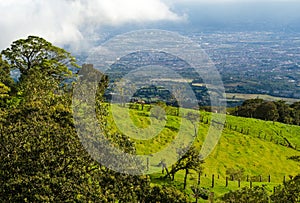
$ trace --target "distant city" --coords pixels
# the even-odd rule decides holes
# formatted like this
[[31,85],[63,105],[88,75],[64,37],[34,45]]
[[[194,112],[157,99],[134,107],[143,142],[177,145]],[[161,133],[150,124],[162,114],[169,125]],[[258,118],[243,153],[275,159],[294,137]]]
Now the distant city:
[[[190,32],[186,33],[179,33],[188,37],[200,45],[214,63],[222,77],[226,93],[234,96],[226,98],[229,106],[233,106],[241,104],[242,100],[236,100],[235,94],[269,95],[280,98],[291,98],[295,101],[300,98],[300,37],[297,33],[275,32]],[[165,59],[159,62],[158,65],[176,68],[179,73],[184,75],[191,80],[189,82],[196,95],[201,105],[209,105],[209,94],[202,82],[201,78],[194,73],[190,66],[182,61],[159,55],[153,56],[151,60],[161,57]],[[134,67],[151,64],[147,55],[139,56],[135,53],[126,57],[115,63],[107,73],[110,76],[111,82],[115,82],[118,78],[122,78]],[[144,89],[140,92],[147,92],[147,87],[142,85],[143,81],[148,77],[146,72],[140,76],[140,83],[138,87]],[[147,95],[152,97],[151,101],[166,98],[173,98],[169,95],[156,95],[152,93]],[[166,73],[161,72],[156,76],[170,82]],[[78,55],[79,64],[85,63],[86,55]],[[144,94],[140,95],[136,92],[134,96],[146,99]],[[112,84],[108,90],[108,94],[114,92]],[[134,61],[137,56],[141,58],[138,65]],[[125,95],[130,99],[133,95]],[[163,101],[168,103],[172,103],[175,101]],[[150,92],[153,86],[149,87]],[[152,82],[156,78],[151,78]],[[177,78],[174,83],[178,82]],[[130,67],[126,66],[130,63]]]

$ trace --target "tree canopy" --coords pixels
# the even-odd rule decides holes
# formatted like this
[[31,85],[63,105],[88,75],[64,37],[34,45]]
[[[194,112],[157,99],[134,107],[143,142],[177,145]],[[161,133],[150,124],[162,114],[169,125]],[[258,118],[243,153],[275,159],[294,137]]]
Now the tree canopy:
[[68,68],[72,66],[74,67],[78,67],[75,58],[68,52],[61,48],[57,47],[53,45],[49,42],[42,38],[35,36],[30,36],[26,39],[20,39],[12,43],[11,47],[6,49],[2,51],[2,54],[5,58],[10,64],[11,68],[19,70],[21,74],[21,78],[25,75],[27,75],[33,72],[38,71],[43,74],[47,77],[54,77],[60,80],[73,74]]
[[300,113],[299,102],[297,102],[293,104],[288,104],[284,101],[265,101],[261,99],[249,99],[251,100],[246,100],[242,105],[238,107],[234,113],[234,114],[238,116],[256,118],[264,120],[275,121],[282,122],[283,123],[299,125],[300,123]]

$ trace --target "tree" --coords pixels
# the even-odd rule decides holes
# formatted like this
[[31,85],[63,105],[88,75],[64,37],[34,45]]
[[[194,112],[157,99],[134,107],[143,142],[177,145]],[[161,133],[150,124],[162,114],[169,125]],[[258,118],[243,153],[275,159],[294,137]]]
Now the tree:
[[42,38],[35,36],[30,36],[26,39],[20,39],[12,43],[11,47],[6,49],[1,52],[5,58],[10,64],[12,69],[20,70],[21,76],[20,81],[25,76],[33,72],[38,71],[46,77],[52,77],[57,79],[61,81],[68,77],[72,75],[72,73],[69,69],[69,67],[77,67],[75,58],[71,54],[60,48],[53,45],[49,42]]
[[253,117],[255,113],[256,109],[263,101],[262,99],[249,99],[251,100],[247,100],[243,102],[242,107],[241,105],[235,113],[238,116],[249,117]]
[[289,105],[286,104],[286,102],[281,100],[282,101],[276,101],[275,104],[277,107],[279,116],[278,121],[284,123],[290,124],[292,123],[291,110],[289,106]]
[[154,186],[151,190],[150,195],[147,197],[145,202],[150,203],[165,202],[180,203],[184,203],[189,202],[188,198],[187,198],[186,194],[185,194],[173,187],[169,187],[163,186],[162,187],[158,186]]
[[178,152],[179,159],[172,167],[170,173],[172,176],[173,181],[174,179],[174,177],[177,172],[181,170],[184,170],[185,172],[184,183],[184,189],[186,189],[187,181],[187,177],[191,170],[196,170],[194,171],[200,172],[202,169],[202,165],[204,162],[201,158],[199,152],[194,146],[189,147],[191,148],[187,147],[180,149],[178,149],[177,154]]
[[296,102],[290,106],[292,108],[293,122],[295,125],[300,125],[300,102]]
[[297,175],[290,180],[286,182],[283,183],[283,186],[279,186],[275,188],[275,191],[271,198],[274,202],[300,202],[300,175]]
[[267,190],[263,185],[262,187],[256,186],[257,187],[251,188],[245,187],[240,190],[235,191],[231,191],[223,196],[221,199],[223,202],[230,203],[267,203],[269,202],[269,198]]
[[253,117],[258,118],[264,120],[266,120],[277,121],[278,117],[279,117],[277,108],[274,102],[263,102],[262,104],[257,107],[255,111],[255,116]]
[[10,71],[11,69],[8,63],[4,61],[3,62],[2,56],[0,53],[0,82],[2,83],[6,86],[10,88],[12,88],[14,84],[14,82],[11,77],[10,75]]
[[12,91],[14,91],[14,82],[10,76],[10,68],[9,64],[2,60],[2,56],[0,54],[0,107],[3,106],[5,106],[6,100],[12,95]]

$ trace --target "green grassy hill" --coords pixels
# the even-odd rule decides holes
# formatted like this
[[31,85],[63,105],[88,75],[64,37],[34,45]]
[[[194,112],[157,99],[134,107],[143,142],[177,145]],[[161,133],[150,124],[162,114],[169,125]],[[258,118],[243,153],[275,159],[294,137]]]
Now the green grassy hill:
[[[273,187],[283,182],[284,175],[288,181],[290,175],[293,176],[300,172],[300,164],[287,158],[293,156],[300,156],[300,127],[278,123],[269,122],[255,119],[236,117],[227,115],[226,122],[222,135],[217,145],[212,153],[205,159],[204,168],[201,178],[201,186],[210,188],[212,175],[215,175],[215,187],[210,191],[215,191],[217,196],[219,196],[230,190],[238,189],[238,185],[237,181],[230,181],[228,187],[225,187],[225,179],[229,173],[240,172],[242,179],[241,186],[250,186],[246,179],[254,181],[253,185],[267,184],[271,192]],[[131,139],[135,142],[137,153],[143,155],[155,153],[163,149],[171,143],[177,135],[180,128],[185,135],[187,139],[193,139],[194,128],[191,122],[184,117],[188,112],[193,110],[182,109],[180,115],[176,117],[176,109],[169,107],[165,107],[166,113],[166,120],[160,120],[150,117],[150,107],[146,105],[142,111],[141,108],[129,110],[129,119],[123,119],[124,113],[128,112],[128,108],[121,107],[117,105],[113,105],[114,117],[110,117],[111,121],[120,120],[118,127],[114,125],[111,126],[113,130],[124,132],[124,128],[130,132],[136,130],[130,127],[130,121],[140,129],[151,128],[149,132],[153,132],[156,136],[147,140],[142,134],[139,140],[139,133],[137,130],[135,139]],[[201,146],[209,128],[211,114],[206,112],[201,112],[198,135],[194,143],[197,146]],[[151,175],[153,183],[160,184],[177,184],[179,188],[182,187],[183,173],[176,174],[175,181],[171,183],[165,180],[160,179],[163,175],[159,173]],[[197,183],[197,174],[190,174],[188,182],[188,188]],[[165,153],[162,158],[174,157],[177,154],[171,154]],[[151,162],[152,168],[157,165],[158,159],[156,163]],[[260,175],[263,183],[259,183]],[[270,175],[271,183],[268,183]]]

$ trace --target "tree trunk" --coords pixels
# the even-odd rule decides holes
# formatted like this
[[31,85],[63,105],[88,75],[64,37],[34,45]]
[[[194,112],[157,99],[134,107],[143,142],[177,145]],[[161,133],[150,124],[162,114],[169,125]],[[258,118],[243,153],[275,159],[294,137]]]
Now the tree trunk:
[[185,173],[184,182],[184,189],[186,189],[187,179],[187,178],[189,171],[188,169],[185,169]]

